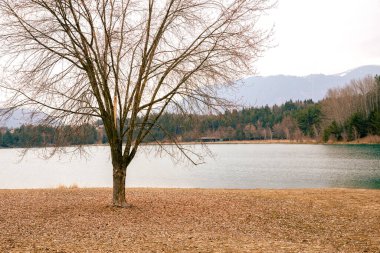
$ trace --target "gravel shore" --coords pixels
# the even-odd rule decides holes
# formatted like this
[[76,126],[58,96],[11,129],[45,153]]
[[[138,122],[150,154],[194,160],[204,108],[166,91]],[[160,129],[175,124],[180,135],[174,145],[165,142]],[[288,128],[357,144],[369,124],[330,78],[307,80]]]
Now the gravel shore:
[[0,252],[380,252],[380,190],[334,189],[261,190],[219,190],[197,189],[127,189],[127,200],[133,207],[125,209],[110,207],[111,189],[50,189],[48,190],[0,190]]

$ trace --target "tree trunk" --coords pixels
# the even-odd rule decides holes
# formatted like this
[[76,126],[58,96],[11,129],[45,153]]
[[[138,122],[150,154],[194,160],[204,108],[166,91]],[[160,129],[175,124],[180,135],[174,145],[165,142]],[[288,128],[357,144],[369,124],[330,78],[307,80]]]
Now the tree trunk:
[[126,167],[120,166],[118,165],[114,165],[113,168],[113,205],[117,207],[120,207],[124,208],[129,206],[126,201],[125,194],[125,187],[126,171]]

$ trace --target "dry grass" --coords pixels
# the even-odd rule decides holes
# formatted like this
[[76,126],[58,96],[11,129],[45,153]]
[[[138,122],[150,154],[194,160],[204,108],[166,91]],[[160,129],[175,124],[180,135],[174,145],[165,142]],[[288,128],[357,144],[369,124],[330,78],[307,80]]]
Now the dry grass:
[[380,142],[380,136],[372,135],[368,135],[370,136],[367,136],[363,138],[353,141],[349,142],[351,143],[368,144],[379,144]]
[[76,189],[80,187],[75,183],[73,184],[72,184],[68,186],[67,186],[63,184],[58,185],[57,188],[58,189],[62,190],[65,189]]
[[380,252],[380,190],[325,189],[317,190],[229,190],[165,189],[127,189],[127,199],[134,207],[126,209],[120,209],[109,206],[111,189],[55,189],[51,190],[0,190],[0,252]]

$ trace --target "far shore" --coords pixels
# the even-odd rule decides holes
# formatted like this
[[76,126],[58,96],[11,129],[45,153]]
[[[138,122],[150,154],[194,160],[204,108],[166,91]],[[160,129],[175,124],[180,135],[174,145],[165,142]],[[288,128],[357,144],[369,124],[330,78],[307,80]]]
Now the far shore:
[[57,189],[23,190],[0,190],[0,252],[380,252],[380,190],[346,189],[242,190],[202,189],[162,189],[128,188],[126,192],[127,200],[133,207],[122,209],[110,206],[112,189],[107,188],[97,189],[65,188],[61,187]]
[[[333,144],[371,144],[380,144],[380,136],[369,136],[352,141],[332,141],[324,142],[316,140],[310,139],[291,140],[285,139],[277,139],[255,140],[234,140],[218,141],[202,142],[198,141],[186,142],[178,142],[178,144],[208,144],[206,145],[213,144],[322,144],[326,145]],[[173,145],[176,143],[170,142],[165,142],[162,144]],[[144,145],[156,145],[156,143],[144,143]]]
[[[140,144],[142,145],[179,145],[177,144],[186,145],[198,145],[231,144],[308,144],[331,145],[352,145],[361,144],[359,145],[368,144],[380,144],[380,136],[369,136],[352,141],[335,141],[331,140],[327,142],[323,142],[318,140],[308,139],[293,140],[283,139],[277,139],[255,140],[234,140],[212,141],[208,142],[194,141],[190,141],[186,142],[182,141],[178,141],[177,143],[166,141],[161,142],[163,143],[158,144],[155,142],[150,142]],[[109,146],[106,142],[105,144],[87,144],[82,146]],[[23,147],[0,147],[0,149],[11,149],[13,148],[18,149],[23,149]],[[45,147],[27,147],[30,148],[47,148]],[[66,146],[69,147],[75,147],[73,146]],[[46,146],[49,147],[54,147],[52,146]]]

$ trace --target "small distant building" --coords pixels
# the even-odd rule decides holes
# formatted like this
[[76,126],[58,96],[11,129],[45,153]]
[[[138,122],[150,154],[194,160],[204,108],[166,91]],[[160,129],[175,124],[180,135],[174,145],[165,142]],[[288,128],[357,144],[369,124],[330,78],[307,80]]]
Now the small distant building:
[[104,126],[105,125],[101,124],[97,126],[96,125],[96,129],[99,131],[103,131],[104,130]]
[[212,137],[202,137],[199,139],[197,139],[201,142],[220,142],[224,140],[222,138]]

